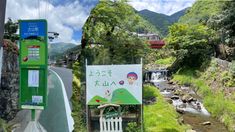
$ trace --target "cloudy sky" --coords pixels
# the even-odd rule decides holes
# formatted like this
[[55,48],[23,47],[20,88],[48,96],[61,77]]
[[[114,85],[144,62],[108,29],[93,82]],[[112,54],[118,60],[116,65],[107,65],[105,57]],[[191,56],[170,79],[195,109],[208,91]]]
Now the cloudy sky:
[[[59,32],[60,36],[55,42],[70,42],[78,44],[80,43],[81,37],[82,27],[88,17],[91,10],[98,2],[98,0],[7,0],[6,18],[12,18],[13,20],[24,19],[34,19],[43,18],[47,19],[49,31]],[[169,15],[192,5],[196,0],[129,0],[129,4],[133,6],[136,10],[140,10],[147,9],[152,11]]]

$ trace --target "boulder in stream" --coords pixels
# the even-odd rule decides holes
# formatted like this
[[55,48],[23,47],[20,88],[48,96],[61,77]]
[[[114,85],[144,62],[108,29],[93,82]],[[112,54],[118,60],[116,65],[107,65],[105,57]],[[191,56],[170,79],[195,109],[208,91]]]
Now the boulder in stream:
[[184,103],[193,101],[195,99],[193,97],[188,94],[184,94],[186,95],[182,96],[182,100]]
[[191,130],[186,130],[186,132],[197,132],[195,130],[189,129]]
[[164,99],[170,104],[172,104],[174,102],[169,98]]
[[170,97],[172,98],[170,99],[176,100],[180,98],[179,96],[175,95],[174,95]]
[[185,112],[182,108],[176,107],[176,111],[181,114],[184,114]]
[[211,125],[211,122],[209,121],[205,121],[207,122],[203,122],[202,125],[206,126],[207,125]]

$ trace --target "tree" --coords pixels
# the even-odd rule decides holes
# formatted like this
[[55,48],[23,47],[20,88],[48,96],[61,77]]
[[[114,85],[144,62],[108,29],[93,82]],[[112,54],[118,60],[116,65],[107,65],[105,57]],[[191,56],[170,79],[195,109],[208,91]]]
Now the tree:
[[223,7],[223,11],[213,16],[208,23],[209,26],[218,31],[219,34],[220,32],[221,38],[221,42],[226,44],[232,47],[234,47],[235,41],[234,43],[235,37],[235,21],[234,23],[235,15],[235,1],[226,1]]
[[14,41],[19,39],[19,38],[18,34],[17,36],[16,34],[18,27],[18,23],[17,22],[13,22],[11,18],[8,18],[8,20],[6,24],[4,26],[5,31],[4,34],[4,39],[9,39],[13,42],[16,42]]
[[[144,41],[138,37],[135,33],[140,29],[144,29],[150,32],[156,31],[156,29],[137,14],[136,14],[135,10],[124,1],[114,1],[116,2],[108,1],[101,1],[91,12],[91,14],[83,28],[83,33],[82,46],[84,53],[87,51],[86,58],[89,56],[88,60],[92,63],[94,62],[97,64],[107,64],[130,63],[138,63],[140,58],[145,56],[144,51],[148,49],[148,47]],[[105,59],[98,54],[104,54],[106,51],[105,56],[107,61],[102,61]],[[96,48],[90,47],[95,45],[99,47]],[[87,55],[91,53],[92,55]]]
[[167,47],[174,49],[177,53],[177,58],[176,63],[177,61],[179,66],[183,65],[192,67],[193,66],[198,67],[196,66],[200,66],[205,59],[208,59],[213,53],[213,41],[216,39],[212,37],[215,36],[215,32],[206,26],[201,24],[194,25],[182,24],[177,23],[171,26],[170,29],[169,33],[166,39],[167,43]]

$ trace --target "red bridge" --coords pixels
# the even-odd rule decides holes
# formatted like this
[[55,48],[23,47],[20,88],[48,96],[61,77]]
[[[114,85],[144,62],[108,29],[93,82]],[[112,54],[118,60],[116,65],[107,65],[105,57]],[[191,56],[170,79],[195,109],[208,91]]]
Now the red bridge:
[[166,43],[162,40],[151,40],[147,41],[149,42],[151,48],[154,49],[161,49],[165,44]]

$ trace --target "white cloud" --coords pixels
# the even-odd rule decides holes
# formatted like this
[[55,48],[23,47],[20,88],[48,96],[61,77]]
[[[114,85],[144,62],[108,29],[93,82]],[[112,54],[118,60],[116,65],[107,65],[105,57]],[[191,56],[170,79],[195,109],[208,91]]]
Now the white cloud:
[[192,6],[192,4],[196,1],[194,0],[130,0],[128,3],[132,6],[137,10],[139,11],[145,9],[147,9],[154,12],[161,13],[165,14],[170,15],[185,8]]
[[81,29],[87,18],[89,14],[89,10],[87,10],[87,7],[84,7],[77,1],[63,5],[61,5],[55,6],[50,3],[48,3],[48,0],[7,0],[6,17],[6,18],[10,17],[14,20],[23,19],[34,19],[43,18],[47,19],[48,23],[48,30],[50,31],[57,32],[60,34],[58,40],[55,41],[69,42],[73,42],[80,43],[79,40],[74,40],[72,36],[74,35],[74,31],[76,31],[81,30]]

